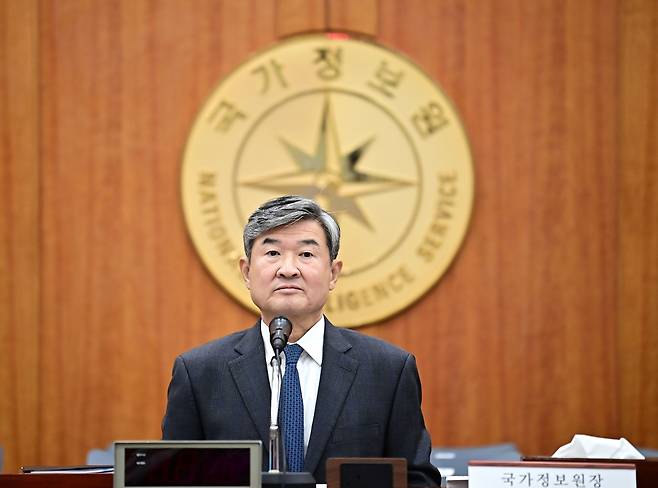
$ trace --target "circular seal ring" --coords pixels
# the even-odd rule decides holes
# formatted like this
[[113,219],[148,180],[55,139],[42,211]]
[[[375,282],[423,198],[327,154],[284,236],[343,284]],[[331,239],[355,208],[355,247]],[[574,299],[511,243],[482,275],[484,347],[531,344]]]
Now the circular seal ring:
[[438,281],[453,260],[465,236],[471,214],[474,190],[473,162],[466,134],[455,108],[435,82],[405,56],[371,42],[339,34],[297,36],[283,41],[249,59],[219,83],[199,112],[185,147],[182,171],[182,196],[185,219],[195,247],[212,276],[242,304],[256,311],[239,271],[238,260],[243,253],[242,230],[249,215],[264,201],[287,193],[311,197],[338,219],[342,232],[340,257],[345,264],[336,289],[330,295],[324,310],[336,324],[350,328],[382,320],[411,305]]

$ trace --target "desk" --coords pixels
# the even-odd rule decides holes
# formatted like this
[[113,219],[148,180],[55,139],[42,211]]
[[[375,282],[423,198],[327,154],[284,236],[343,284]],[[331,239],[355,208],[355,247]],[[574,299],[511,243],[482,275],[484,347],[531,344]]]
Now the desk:
[[5,474],[0,476],[0,488],[30,488],[34,487],[53,488],[112,488],[113,484],[113,474]]
[[[0,488],[30,488],[34,487],[47,488],[112,488],[113,484],[113,474],[10,474],[0,475]],[[317,484],[316,488],[327,488],[327,484]]]

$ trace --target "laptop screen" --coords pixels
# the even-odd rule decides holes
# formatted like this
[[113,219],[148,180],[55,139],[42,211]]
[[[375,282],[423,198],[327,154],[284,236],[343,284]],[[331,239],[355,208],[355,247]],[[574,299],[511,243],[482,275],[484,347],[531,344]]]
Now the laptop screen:
[[142,488],[173,487],[254,488],[260,486],[261,452],[261,445],[259,441],[155,441],[151,442],[115,442],[115,488],[137,487]]

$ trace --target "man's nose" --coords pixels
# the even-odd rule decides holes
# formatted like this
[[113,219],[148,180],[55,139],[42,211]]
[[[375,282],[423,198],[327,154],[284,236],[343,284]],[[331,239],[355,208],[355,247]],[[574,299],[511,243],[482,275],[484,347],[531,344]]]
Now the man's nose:
[[289,255],[284,255],[277,273],[279,276],[288,278],[295,277],[299,275],[299,270],[297,264],[296,257]]

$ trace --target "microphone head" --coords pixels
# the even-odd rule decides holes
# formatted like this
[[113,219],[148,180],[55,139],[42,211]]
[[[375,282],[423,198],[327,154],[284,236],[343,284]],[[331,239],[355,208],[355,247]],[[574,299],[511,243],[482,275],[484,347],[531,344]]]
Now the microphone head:
[[283,316],[277,316],[269,323],[270,341],[274,350],[277,355],[284,349],[287,344],[289,337],[293,327],[289,319]]
[[292,324],[288,318],[284,316],[277,316],[270,322],[269,327],[271,333],[276,330],[279,329],[283,330],[286,335],[290,334],[292,330]]

